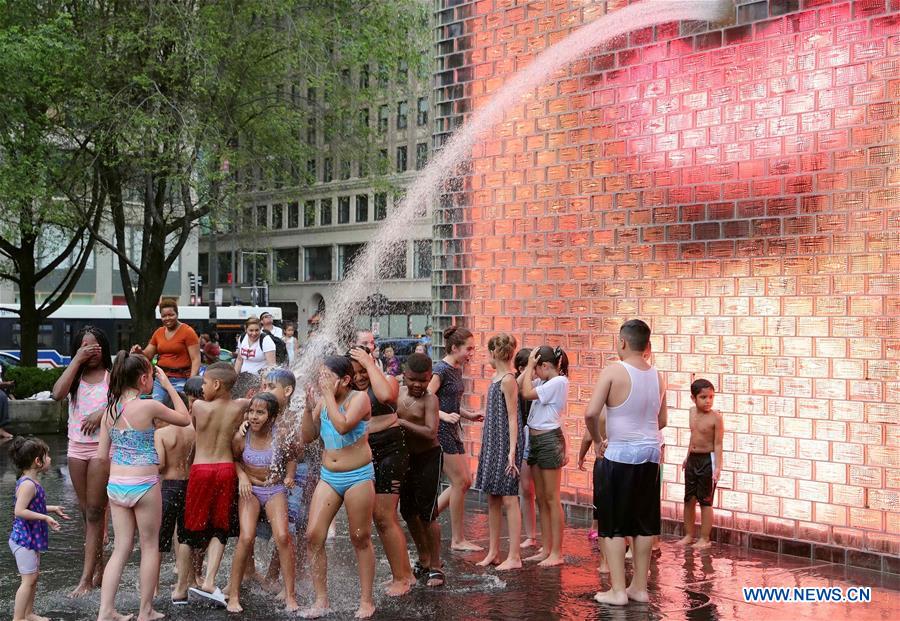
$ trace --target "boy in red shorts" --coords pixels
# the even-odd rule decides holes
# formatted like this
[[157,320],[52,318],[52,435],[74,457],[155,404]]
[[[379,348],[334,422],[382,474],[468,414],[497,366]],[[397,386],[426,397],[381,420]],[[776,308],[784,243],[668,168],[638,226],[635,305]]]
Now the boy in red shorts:
[[237,534],[236,511],[237,476],[231,447],[231,441],[240,424],[249,405],[246,399],[231,400],[230,393],[238,374],[229,363],[220,362],[209,365],[203,377],[203,399],[195,402],[191,411],[196,432],[194,460],[189,472],[184,515],[185,541],[192,549],[192,563],[187,560],[178,567],[178,582],[173,593],[173,602],[186,601],[189,582],[194,574],[193,567],[199,567],[204,550],[209,547],[209,554],[205,579],[199,588],[192,588],[191,592],[224,606],[224,595],[215,586],[215,579],[228,537]]

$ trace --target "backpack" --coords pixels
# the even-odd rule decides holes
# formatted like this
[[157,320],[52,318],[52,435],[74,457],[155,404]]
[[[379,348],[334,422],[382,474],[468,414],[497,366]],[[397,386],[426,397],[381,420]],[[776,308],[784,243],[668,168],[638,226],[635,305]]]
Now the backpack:
[[267,330],[262,330],[262,333],[272,339],[275,346],[275,360],[278,365],[282,365],[287,364],[289,359],[287,346],[284,340],[275,336]]

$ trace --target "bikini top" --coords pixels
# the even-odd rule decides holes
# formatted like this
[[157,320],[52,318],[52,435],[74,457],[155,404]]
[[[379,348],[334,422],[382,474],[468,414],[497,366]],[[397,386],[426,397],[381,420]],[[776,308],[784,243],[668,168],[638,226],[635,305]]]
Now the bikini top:
[[[366,435],[368,426],[368,420],[361,420],[352,430],[345,434],[340,434],[333,425],[328,416],[327,407],[323,407],[320,418],[321,419],[320,436],[326,450],[338,450],[353,445]],[[345,407],[355,393],[354,390],[339,407],[340,413],[346,413]]]
[[255,467],[265,468],[269,467],[272,463],[274,455],[274,436],[271,440],[268,448],[259,450],[252,447],[252,432],[248,428],[247,436],[242,454],[242,461],[246,464]]
[[396,412],[395,408],[389,404],[386,404],[378,400],[371,385],[367,391],[371,406],[371,416],[380,416],[392,414]]
[[[137,430],[132,427],[125,414],[125,406],[117,402],[116,407],[118,413],[109,431],[112,448],[111,464],[127,466],[138,466],[159,465],[159,460],[154,441],[155,429]],[[122,430],[114,426],[120,417],[129,428]]]

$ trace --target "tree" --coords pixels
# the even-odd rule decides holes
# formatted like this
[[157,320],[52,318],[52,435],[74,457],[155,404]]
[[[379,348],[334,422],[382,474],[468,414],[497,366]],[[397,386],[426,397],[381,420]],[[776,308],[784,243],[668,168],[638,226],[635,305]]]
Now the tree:
[[[106,240],[95,227],[96,238],[116,255],[136,339],[146,338],[155,326],[154,308],[164,288],[165,277],[201,220],[209,223],[213,234],[228,230],[247,193],[264,189],[276,191],[307,185],[305,161],[317,145],[306,142],[310,126],[324,133],[340,157],[370,157],[372,142],[361,111],[373,90],[381,87],[379,79],[365,80],[360,68],[369,65],[373,74],[426,67],[428,4],[417,0],[265,0],[254,2],[231,0],[199,2],[190,0],[97,2],[92,0],[62,4],[59,10],[69,16],[78,40],[90,51],[85,88],[91,89],[96,106],[82,122],[104,138],[91,144],[108,198],[114,239]],[[139,248],[130,242],[134,225],[141,234]]]
[[[92,233],[99,225],[106,190],[100,182],[99,167],[84,147],[91,139],[88,133],[72,133],[68,122],[83,110],[83,49],[72,37],[71,21],[64,15],[44,15],[34,3],[0,3],[0,278],[13,282],[19,292],[19,307],[6,309],[20,314],[20,358],[25,365],[36,365],[39,324],[64,303],[84,271],[95,245]],[[43,283],[51,292],[38,301],[36,292]]]

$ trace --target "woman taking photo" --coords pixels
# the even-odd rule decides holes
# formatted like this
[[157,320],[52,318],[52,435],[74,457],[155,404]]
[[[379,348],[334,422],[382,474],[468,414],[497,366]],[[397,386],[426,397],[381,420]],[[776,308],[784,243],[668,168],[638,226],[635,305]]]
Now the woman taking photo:
[[[176,390],[182,390],[187,379],[198,374],[201,362],[199,338],[193,328],[179,321],[177,303],[172,299],[163,299],[159,304],[159,313],[163,325],[155,331],[146,347],[142,348],[138,345],[133,346],[130,353],[139,353],[151,361],[157,356],[156,366],[162,369]],[[158,380],[154,379],[152,397],[160,402],[167,393]]]
[[275,350],[275,343],[273,339],[262,333],[260,319],[255,316],[250,316],[245,323],[245,334],[239,341],[235,356],[234,367],[238,374],[242,372],[257,373],[262,369],[276,365]]

